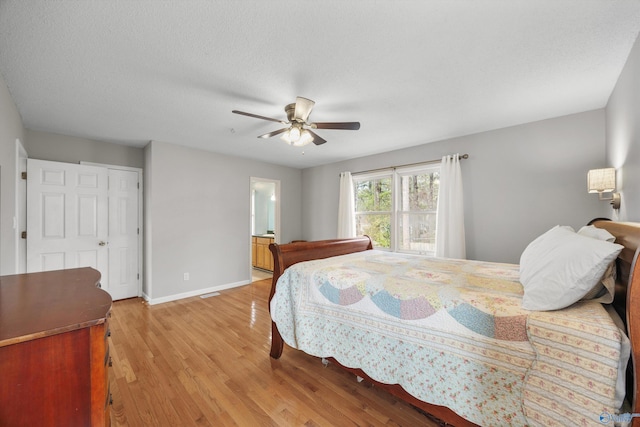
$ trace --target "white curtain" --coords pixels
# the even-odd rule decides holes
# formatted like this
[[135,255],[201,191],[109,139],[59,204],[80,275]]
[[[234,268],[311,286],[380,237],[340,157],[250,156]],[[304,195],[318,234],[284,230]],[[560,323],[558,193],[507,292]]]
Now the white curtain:
[[352,177],[350,172],[342,172],[340,175],[340,191],[338,211],[338,223],[337,238],[347,238],[356,237],[354,195],[354,191]]
[[451,156],[444,156],[442,160],[440,174],[440,182],[438,198],[436,233],[436,257],[442,257],[464,259],[466,258],[463,204],[463,195],[462,178],[459,155],[456,154]]

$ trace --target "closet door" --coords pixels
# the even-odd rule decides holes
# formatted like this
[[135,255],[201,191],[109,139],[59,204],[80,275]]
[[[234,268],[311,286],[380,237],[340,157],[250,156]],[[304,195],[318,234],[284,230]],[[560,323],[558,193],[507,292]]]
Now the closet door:
[[27,272],[34,272],[90,266],[101,272],[103,283],[108,283],[108,180],[107,169],[93,166],[28,159],[27,164]]
[[139,296],[139,269],[138,265],[139,255],[138,245],[139,237],[139,194],[138,173],[134,171],[110,169],[108,170],[109,182],[108,202],[109,206],[109,243],[108,247],[109,275],[108,291],[114,300]]

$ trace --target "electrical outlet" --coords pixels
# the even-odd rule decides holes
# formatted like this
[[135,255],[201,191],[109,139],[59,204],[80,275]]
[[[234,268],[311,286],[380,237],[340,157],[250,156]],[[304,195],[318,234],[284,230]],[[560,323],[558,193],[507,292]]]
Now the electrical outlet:
[[189,273],[184,273],[183,278],[184,281],[188,281],[189,279]]

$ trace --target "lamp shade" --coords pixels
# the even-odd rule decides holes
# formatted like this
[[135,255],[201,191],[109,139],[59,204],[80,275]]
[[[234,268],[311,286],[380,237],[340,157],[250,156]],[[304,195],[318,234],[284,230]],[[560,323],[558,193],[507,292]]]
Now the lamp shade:
[[313,141],[313,137],[311,135],[307,130],[303,130],[301,133],[300,137],[297,142],[294,142],[293,145],[298,146],[303,146],[307,145]]
[[312,135],[305,129],[301,131],[296,127],[292,127],[291,129],[282,134],[281,139],[285,141],[287,144],[295,146],[300,147],[307,145],[313,141]]
[[301,135],[300,128],[295,126],[292,126],[289,131],[289,138],[291,142],[295,145],[295,143],[299,140]]
[[602,169],[594,169],[589,171],[587,176],[588,186],[588,192],[591,193],[614,192],[616,185],[616,172],[615,168],[604,168]]

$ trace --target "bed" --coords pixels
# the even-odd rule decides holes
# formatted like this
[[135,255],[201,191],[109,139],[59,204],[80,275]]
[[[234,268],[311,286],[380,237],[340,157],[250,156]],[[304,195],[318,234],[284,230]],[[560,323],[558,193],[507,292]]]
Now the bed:
[[[552,234],[570,233],[561,227],[552,229],[530,244],[521,257],[521,265],[429,258],[375,251],[368,237],[270,245],[274,258],[274,275],[269,300],[272,323],[271,358],[280,359],[285,344],[328,360],[451,425],[611,425],[624,421],[640,426],[634,415],[640,413],[635,396],[638,385],[634,364],[640,355],[640,324],[634,309],[640,296],[640,274],[634,270],[640,242],[640,224],[614,222],[602,219],[590,222],[591,229],[607,232],[617,249],[607,261],[606,277],[611,281],[597,294],[561,308],[532,310],[533,293],[525,266],[546,256],[535,243]],[[564,298],[546,290],[542,293],[553,305]],[[609,289],[611,300],[602,297]],[[598,251],[601,244],[590,241]]]

